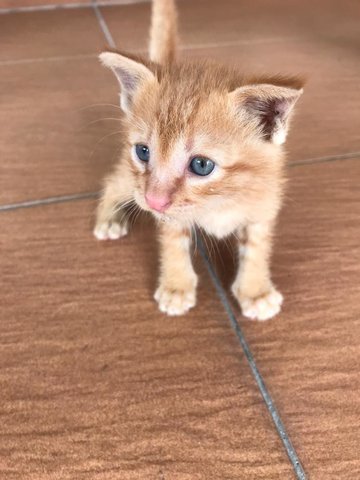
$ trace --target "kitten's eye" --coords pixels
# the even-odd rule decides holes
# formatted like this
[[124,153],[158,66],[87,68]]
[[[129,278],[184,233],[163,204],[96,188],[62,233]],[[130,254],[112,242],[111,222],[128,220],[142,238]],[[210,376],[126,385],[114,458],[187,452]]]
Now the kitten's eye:
[[213,161],[204,157],[194,157],[191,161],[189,167],[190,171],[197,175],[202,176],[206,176],[208,175],[214,170],[215,164]]
[[150,153],[149,149],[146,145],[142,144],[136,144],[135,147],[136,154],[139,159],[140,160],[144,162],[148,162],[150,158]]

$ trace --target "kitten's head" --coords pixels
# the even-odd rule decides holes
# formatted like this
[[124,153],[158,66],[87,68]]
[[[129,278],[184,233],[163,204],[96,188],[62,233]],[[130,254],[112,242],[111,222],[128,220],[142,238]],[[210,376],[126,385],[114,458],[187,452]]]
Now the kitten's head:
[[279,196],[283,158],[281,146],[285,141],[293,108],[302,92],[301,81],[291,78],[245,78],[234,70],[208,62],[186,63],[159,66],[115,53],[102,53],[101,61],[113,70],[121,86],[121,105],[126,115],[130,155],[129,159],[136,181],[135,200],[143,209],[152,211],[157,217],[182,219],[192,223],[211,212],[241,206],[245,215],[252,210],[269,208],[267,204]]

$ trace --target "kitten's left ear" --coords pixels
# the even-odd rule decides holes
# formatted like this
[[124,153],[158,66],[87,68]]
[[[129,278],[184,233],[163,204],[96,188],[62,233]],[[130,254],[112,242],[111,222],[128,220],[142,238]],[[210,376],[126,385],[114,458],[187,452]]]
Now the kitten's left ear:
[[112,70],[120,83],[121,90],[120,97],[122,109],[127,113],[131,108],[134,98],[144,84],[148,82],[156,82],[155,75],[142,63],[117,53],[109,52],[103,52],[99,57],[103,65],[104,65]]
[[257,84],[240,87],[229,94],[238,112],[246,113],[247,118],[254,120],[259,128],[262,138],[269,140],[276,145],[280,145],[285,142],[289,127],[289,122],[292,115],[293,107],[303,92],[302,88],[298,89],[272,85],[270,84]]

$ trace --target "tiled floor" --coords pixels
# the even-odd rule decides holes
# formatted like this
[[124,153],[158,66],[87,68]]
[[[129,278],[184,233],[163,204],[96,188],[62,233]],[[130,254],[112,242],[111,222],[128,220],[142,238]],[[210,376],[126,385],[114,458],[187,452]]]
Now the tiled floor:
[[[107,43],[93,7],[0,14],[0,128],[1,303],[0,384],[0,479],[99,479],[190,480],[257,479],[360,479],[360,378],[360,241],[360,99],[357,86],[360,72],[358,31],[359,3],[354,0],[317,2],[181,0],[179,4],[184,55],[209,56],[256,71],[307,73],[309,81],[288,142],[290,180],[286,203],[280,219],[273,263],[275,281],[287,298],[282,315],[267,323],[254,323],[244,320],[230,298],[223,298],[220,283],[227,289],[233,273],[233,262],[226,247],[220,245],[221,256],[211,255],[211,266],[197,253],[196,262],[201,279],[198,307],[185,317],[170,319],[159,313],[152,299],[157,267],[154,227],[146,218],[137,222],[131,235],[120,242],[99,244],[91,236],[95,196],[103,176],[116,159],[121,139],[117,97],[116,81],[97,62],[96,55]],[[99,8],[114,42],[124,50],[144,50],[147,44],[150,4],[138,3]],[[278,411],[286,431],[282,438],[273,421]],[[261,396],[259,370],[273,402]],[[233,332],[231,308],[242,331]],[[217,277],[208,275],[212,264]],[[38,206],[24,208],[29,200]],[[297,456],[305,471],[295,465]]]

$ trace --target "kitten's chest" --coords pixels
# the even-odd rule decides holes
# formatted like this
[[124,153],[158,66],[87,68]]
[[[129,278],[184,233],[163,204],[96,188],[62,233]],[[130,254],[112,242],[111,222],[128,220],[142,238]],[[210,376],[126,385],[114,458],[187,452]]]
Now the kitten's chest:
[[227,236],[234,232],[236,229],[245,223],[244,215],[240,212],[235,210],[219,210],[221,211],[214,210],[213,212],[202,215],[200,219],[197,220],[197,224],[207,232],[208,234],[213,235],[219,239]]

